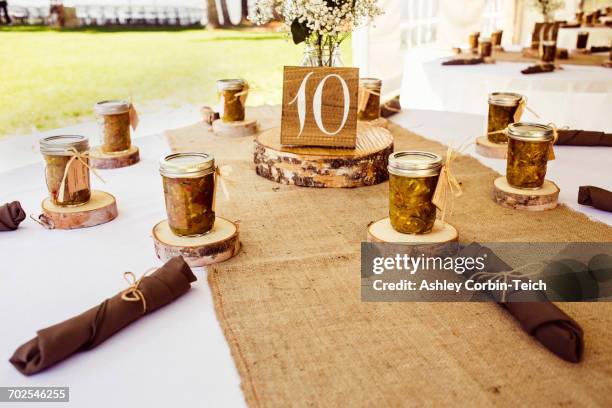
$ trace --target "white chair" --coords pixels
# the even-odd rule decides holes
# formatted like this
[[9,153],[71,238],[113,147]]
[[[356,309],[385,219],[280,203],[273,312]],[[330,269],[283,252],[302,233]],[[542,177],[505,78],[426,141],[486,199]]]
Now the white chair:
[[89,18],[91,22],[91,24],[96,24],[94,25],[102,26],[105,24],[104,13],[102,7],[98,6],[90,6],[88,9]]
[[178,17],[178,13],[176,7],[168,7],[166,11],[167,20],[169,25],[177,25],[179,24]]
[[114,24],[118,23],[118,19],[117,10],[115,6],[104,6],[102,10],[102,14],[105,21],[105,24]]
[[144,18],[146,23],[150,25],[154,25],[158,23],[158,18],[157,9],[154,7],[150,6],[146,6],[144,9]]
[[189,18],[191,26],[192,25],[201,25],[203,17],[203,9],[197,8],[191,8],[189,14]]
[[131,24],[144,24],[145,22],[145,11],[144,7],[140,6],[133,6],[131,9]]
[[22,6],[14,5],[9,5],[8,9],[8,13],[12,20],[18,20],[21,24],[25,24],[25,23],[28,19],[29,14],[27,8]]
[[179,7],[177,11],[178,17],[179,25],[184,26],[190,25],[189,24],[190,18],[189,14],[189,10],[185,7]]
[[122,6],[119,6],[116,11],[117,15],[117,20],[120,25],[127,25],[131,23],[132,17],[131,8]]

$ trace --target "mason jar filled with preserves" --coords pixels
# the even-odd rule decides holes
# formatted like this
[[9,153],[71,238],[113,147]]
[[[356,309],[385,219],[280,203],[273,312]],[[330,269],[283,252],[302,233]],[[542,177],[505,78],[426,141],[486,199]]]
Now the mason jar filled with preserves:
[[469,33],[468,41],[469,47],[473,50],[479,49],[478,48],[479,42],[480,32],[474,32],[470,34]]
[[504,132],[508,125],[515,122],[515,115],[520,104],[523,99],[522,95],[516,93],[500,92],[494,92],[488,95],[488,103],[487,136],[488,140],[494,143],[507,143],[507,138]]
[[540,55],[541,61],[547,63],[551,63],[555,61],[556,55],[556,41],[543,41],[541,45],[540,51]]
[[173,233],[179,236],[198,236],[208,233],[213,227],[215,219],[214,205],[215,185],[215,164],[214,159],[211,155],[204,153],[177,153],[163,157],[160,161],[160,173],[162,177],[166,209],[169,226]]
[[554,136],[553,128],[547,125],[521,122],[509,125],[507,130],[508,140],[506,179],[511,186],[522,189],[536,189],[541,187],[545,180],[548,159]]
[[490,38],[483,38],[479,40],[479,53],[481,57],[486,58],[493,56],[492,55],[492,51],[493,47],[492,42]]
[[87,154],[89,150],[89,143],[86,137],[77,135],[48,136],[40,141],[40,150],[46,163],[45,174],[46,182],[52,203],[61,207],[78,206],[87,203],[91,198],[90,178]]
[[359,101],[358,118],[359,120],[368,121],[379,119],[380,115],[380,97],[382,82],[380,79],[372,78],[360,78],[360,90]]
[[94,105],[94,111],[98,119],[100,127],[100,144],[99,149],[104,153],[112,154],[128,150],[131,146],[131,139],[130,128],[131,124],[130,115],[130,102],[122,100],[107,100],[99,102]]
[[390,155],[388,168],[389,174],[389,212],[391,225],[397,232],[411,234],[423,234],[432,231],[436,217],[436,207],[432,202],[442,165],[442,157],[436,154],[422,151],[399,151]]
[[503,30],[496,30],[491,33],[491,41],[493,46],[496,47],[501,47],[503,32]]
[[245,104],[248,93],[247,83],[241,79],[223,79],[217,81],[217,88],[220,100],[220,117],[223,122],[230,122],[243,121],[245,118]]

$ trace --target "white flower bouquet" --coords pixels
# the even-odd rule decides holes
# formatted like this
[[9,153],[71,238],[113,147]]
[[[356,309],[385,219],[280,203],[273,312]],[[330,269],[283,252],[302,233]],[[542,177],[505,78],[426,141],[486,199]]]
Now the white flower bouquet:
[[326,51],[333,52],[344,39],[356,28],[367,24],[374,18],[384,12],[378,5],[378,0],[256,0],[250,11],[250,19],[257,24],[264,24],[280,17],[290,30],[292,38],[295,44],[304,42],[318,51],[319,57]]

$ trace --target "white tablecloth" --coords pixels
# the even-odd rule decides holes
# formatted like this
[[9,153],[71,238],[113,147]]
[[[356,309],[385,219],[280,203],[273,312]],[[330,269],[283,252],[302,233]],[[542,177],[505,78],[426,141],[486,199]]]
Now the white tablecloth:
[[589,33],[587,45],[587,49],[593,46],[610,46],[612,43],[612,27],[580,27],[576,28],[560,28],[558,32],[557,41],[557,47],[571,50],[576,48],[577,34],[583,31]]
[[431,59],[434,54],[410,53],[407,58],[401,96],[402,106],[411,109],[434,110],[486,114],[488,108],[487,97],[489,93],[499,91],[516,92],[528,97],[528,105],[539,114],[540,120],[529,114],[523,116],[524,120],[537,121],[546,123],[553,122],[559,127],[568,126],[572,128],[612,132],[612,69],[591,66],[563,65],[564,69],[549,73],[526,75],[519,72],[530,64],[502,62],[469,66],[443,66],[439,58]]
[[[36,331],[86,310],[105,298],[125,288],[122,274],[126,269],[138,274],[152,266],[162,264],[155,258],[150,233],[153,224],[166,217],[157,159],[168,150],[162,136],[155,135],[137,139],[143,161],[129,168],[102,171],[106,184],[93,180],[94,188],[102,188],[117,197],[120,216],[110,223],[87,229],[67,231],[47,231],[28,218],[17,231],[0,233],[0,253],[3,263],[0,272],[0,323],[3,329],[0,338],[0,386],[70,386],[71,403],[56,406],[97,407],[163,407],[244,406],[239,379],[226,342],[216,318],[204,270],[195,269],[198,280],[186,295],[164,308],[126,328],[92,351],[81,353],[40,374],[30,377],[21,376],[7,361],[16,347],[33,337]],[[560,201],[612,226],[612,214],[576,204],[577,185],[594,184],[612,190],[610,148],[558,147],[556,160],[550,164],[549,178],[561,186]],[[414,131],[445,143],[458,143],[478,132],[484,120],[480,115],[412,110],[398,115],[393,120]],[[39,161],[11,170],[0,171],[0,203],[19,199],[29,213],[36,214],[44,194],[43,163]],[[483,159],[484,164],[503,172],[503,160]]]

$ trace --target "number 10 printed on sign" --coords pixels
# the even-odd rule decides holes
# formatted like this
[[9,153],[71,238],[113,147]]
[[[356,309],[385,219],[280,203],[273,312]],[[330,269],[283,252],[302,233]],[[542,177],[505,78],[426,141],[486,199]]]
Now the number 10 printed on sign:
[[281,130],[281,143],[285,145],[308,146],[325,146],[354,148],[356,143],[357,107],[359,72],[358,68],[298,67],[285,67],[284,72],[282,115]]

